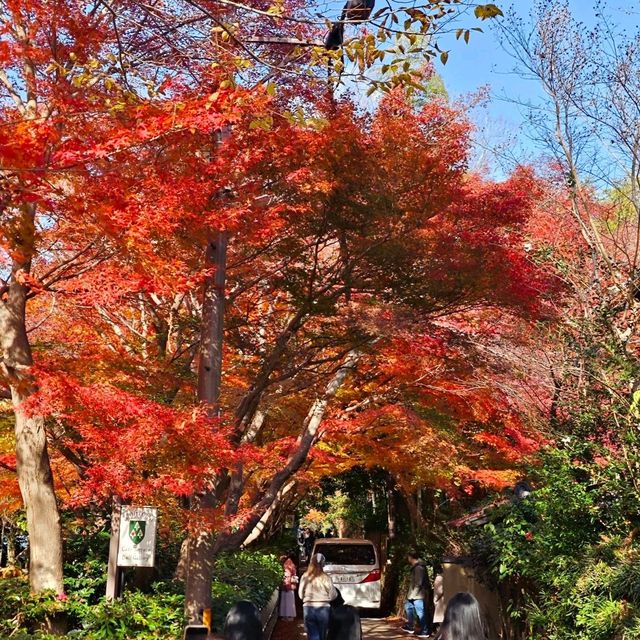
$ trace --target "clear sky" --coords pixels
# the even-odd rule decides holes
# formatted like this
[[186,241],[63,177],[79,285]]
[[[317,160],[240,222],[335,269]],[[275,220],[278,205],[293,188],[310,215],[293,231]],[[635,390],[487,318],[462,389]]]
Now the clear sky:
[[[526,131],[521,130],[524,119],[522,109],[508,99],[528,101],[539,95],[539,90],[535,82],[523,79],[513,72],[515,63],[500,46],[495,32],[487,20],[482,26],[485,33],[473,33],[469,44],[465,45],[462,40],[456,41],[453,36],[444,36],[443,47],[450,50],[450,56],[445,67],[438,62],[436,66],[438,72],[443,78],[452,98],[456,98],[487,86],[490,88],[491,101],[487,107],[476,114],[479,123],[494,131],[488,135],[496,135],[497,131],[517,135],[526,153],[535,153],[534,147],[525,141]],[[640,0],[608,0],[606,13],[611,17],[611,22],[625,27],[631,33],[640,26]],[[568,0],[575,17],[587,26],[595,24],[595,0]],[[518,14],[526,17],[534,4],[534,0],[513,0],[511,5]],[[473,16],[463,18],[464,25],[475,25]],[[498,2],[501,7],[510,6],[505,2]]]

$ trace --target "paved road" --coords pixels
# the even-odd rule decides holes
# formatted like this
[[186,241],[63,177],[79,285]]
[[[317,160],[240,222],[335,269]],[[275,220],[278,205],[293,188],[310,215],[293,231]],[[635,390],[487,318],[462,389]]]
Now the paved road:
[[[398,640],[411,637],[398,630],[401,623],[397,620],[371,619],[362,619],[363,636],[363,640]],[[273,640],[305,640],[305,636],[301,620],[290,622],[279,621],[273,636]]]
[[394,640],[402,638],[409,638],[411,637],[399,630],[401,623],[397,620],[392,621],[373,619],[367,619],[362,621],[363,635],[363,640]]

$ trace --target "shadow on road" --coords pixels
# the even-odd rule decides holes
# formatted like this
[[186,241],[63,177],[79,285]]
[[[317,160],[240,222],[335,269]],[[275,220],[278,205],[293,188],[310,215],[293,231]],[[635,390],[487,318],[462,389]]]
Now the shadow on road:
[[[411,637],[402,633],[399,629],[401,623],[397,620],[375,619],[362,619],[363,640],[398,640],[401,638]],[[299,619],[293,622],[287,622],[280,620],[277,625],[271,640],[305,640],[305,635],[302,620]]]

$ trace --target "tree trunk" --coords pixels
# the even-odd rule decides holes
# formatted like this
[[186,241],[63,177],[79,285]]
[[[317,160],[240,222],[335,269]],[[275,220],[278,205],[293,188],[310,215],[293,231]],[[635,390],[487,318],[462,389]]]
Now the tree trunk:
[[11,527],[6,535],[7,552],[6,561],[6,567],[11,568],[15,568],[17,565],[17,556],[16,539],[15,530]]
[[354,349],[347,354],[343,363],[336,371],[327,386],[323,395],[315,400],[308,412],[295,448],[283,468],[276,472],[272,477],[265,491],[243,523],[232,531],[218,534],[215,546],[215,554],[239,548],[250,534],[273,503],[284,486],[300,469],[306,461],[310,451],[320,435],[319,430],[327,408],[342,386],[348,374],[353,371],[361,355],[360,351]]
[[58,593],[63,593],[63,564],[61,527],[47,447],[44,419],[40,416],[26,417],[19,408],[26,397],[16,394],[16,436],[17,470],[19,484],[26,510],[29,539],[29,573],[31,589],[35,592],[51,589]]
[[411,492],[401,489],[401,492],[407,507],[409,513],[411,530],[414,537],[424,528],[424,522],[421,514],[418,508],[418,502]]
[[248,546],[255,541],[258,540],[267,528],[270,522],[285,498],[296,486],[296,482],[292,479],[280,490],[276,498],[270,507],[265,512],[253,530],[244,541],[242,546]]
[[32,354],[26,330],[26,287],[19,282],[21,273],[28,272],[28,265],[14,266],[11,281],[0,305],[0,344],[2,348],[2,370],[9,382],[15,416],[16,458],[16,468],[20,489],[26,510],[29,541],[29,572],[31,588],[35,592],[51,589],[58,593],[63,593],[63,564],[61,527],[47,445],[47,439],[43,417],[24,409],[24,404],[36,390],[29,370],[32,364]]
[[[221,382],[225,284],[226,270],[227,232],[221,232],[207,244],[205,262],[207,269],[212,269],[213,273],[205,280],[202,313],[201,336],[198,369],[198,398],[205,407],[210,417],[217,417]],[[191,509],[196,516],[197,521],[193,524],[188,543],[185,591],[185,614],[189,624],[202,624],[211,608],[212,604],[211,596],[215,535],[206,521],[206,515],[215,505],[215,496],[211,493],[195,496],[191,499]]]

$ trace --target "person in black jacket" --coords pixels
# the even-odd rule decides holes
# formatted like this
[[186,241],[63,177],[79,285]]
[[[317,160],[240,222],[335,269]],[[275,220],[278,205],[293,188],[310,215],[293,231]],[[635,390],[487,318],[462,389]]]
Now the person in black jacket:
[[256,606],[252,603],[248,601],[240,601],[231,608],[227,615],[225,622],[223,635],[225,640],[263,640],[262,626],[259,612]]
[[328,629],[327,640],[362,640],[362,633],[360,617],[356,608],[350,605],[346,605],[339,591],[337,591],[337,595],[331,603],[331,612],[329,625]]

